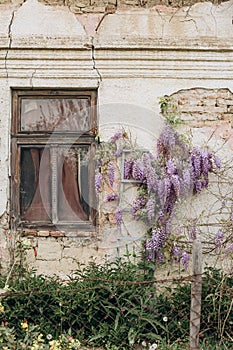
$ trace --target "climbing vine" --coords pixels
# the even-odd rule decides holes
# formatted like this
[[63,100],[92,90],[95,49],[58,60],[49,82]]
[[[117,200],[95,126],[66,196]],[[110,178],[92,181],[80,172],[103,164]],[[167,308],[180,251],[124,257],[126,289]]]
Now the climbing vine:
[[[165,113],[168,101],[162,101],[161,105],[163,113],[168,116],[164,127],[156,142],[156,154],[146,151],[138,151],[135,143],[124,129],[117,131],[108,142],[100,142],[96,155],[97,169],[96,167],[95,185],[97,193],[104,195],[104,202],[114,202],[119,203],[119,189],[120,179],[131,180],[137,189],[135,197],[131,204],[133,220],[142,220],[146,225],[147,229],[145,241],[143,246],[146,258],[158,263],[167,260],[181,261],[184,268],[188,267],[189,254],[177,244],[180,236],[172,234],[172,224],[177,205],[188,196],[196,196],[209,186],[209,175],[218,171],[221,166],[220,159],[213,153],[208,150],[192,146],[190,142],[174,128],[175,120],[179,123],[180,119]],[[122,226],[124,209],[116,204],[115,221],[118,229]],[[124,159],[123,167],[119,167],[119,160],[125,150],[131,150],[130,155]]]

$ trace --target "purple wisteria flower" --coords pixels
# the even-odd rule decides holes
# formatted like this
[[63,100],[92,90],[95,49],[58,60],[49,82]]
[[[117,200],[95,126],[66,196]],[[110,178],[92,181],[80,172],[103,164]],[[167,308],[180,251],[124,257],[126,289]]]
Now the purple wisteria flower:
[[198,148],[195,149],[199,156],[200,164],[200,172],[199,177],[202,174],[208,174],[209,165],[208,152],[202,149]]
[[158,194],[161,204],[164,205],[166,203],[167,199],[169,196],[171,192],[171,186],[172,186],[171,182],[169,178],[165,177],[165,178],[158,181]]
[[162,262],[164,261],[164,254],[160,251],[157,253],[156,260],[161,263]]
[[176,143],[177,135],[177,134],[171,127],[167,126],[162,130],[162,131],[157,142],[157,148],[158,158],[162,157],[163,158],[168,159],[172,149],[173,149]]
[[230,245],[226,247],[225,251],[227,252],[225,253],[233,253],[233,243],[231,244]]
[[221,161],[219,157],[215,156],[214,159],[215,164],[218,169],[222,168],[221,167]]
[[123,212],[122,208],[118,207],[115,214],[117,228],[120,229],[121,227],[122,221],[123,223]]
[[201,180],[196,180],[194,183],[194,189],[196,193],[200,193],[205,186],[205,183]]
[[120,148],[116,150],[114,156],[115,154],[116,159],[117,158],[121,156],[123,152],[123,148]]
[[172,175],[176,173],[177,171],[176,165],[174,160],[173,159],[169,159],[166,163],[166,171],[167,175]]
[[214,168],[214,163],[218,169],[219,168],[221,167],[220,159],[218,157],[214,157],[212,153],[208,151],[197,148],[194,148],[190,154],[190,159],[192,168],[193,190],[194,193],[198,193],[208,186],[209,182],[208,176],[209,177],[209,172],[213,172]]
[[110,202],[113,201],[118,198],[118,195],[113,193],[111,194],[109,194],[104,201],[106,202]]
[[163,254],[161,250],[165,241],[165,236],[166,236],[163,228],[157,228],[152,231],[152,236],[151,238],[146,240],[146,244],[145,247],[148,254],[148,260],[152,260],[156,259],[157,262],[162,262],[164,258]]
[[184,196],[188,194],[192,189],[193,191],[193,184],[192,173],[192,169],[193,168],[189,167],[183,171],[183,180],[181,182],[181,194]]
[[173,254],[175,261],[179,262],[181,257],[181,252],[179,247],[175,246],[174,246],[173,250]]
[[[157,142],[157,157],[153,157],[150,152],[138,152],[124,160],[124,179],[138,182],[138,197],[133,201],[132,208],[132,213],[133,219],[137,219],[141,217],[145,220],[147,216],[150,227],[151,237],[145,241],[145,249],[148,254],[148,259],[158,262],[163,260],[166,256],[164,250],[166,240],[171,236],[173,216],[175,213],[175,206],[178,200],[186,196],[191,193],[198,193],[208,186],[209,182],[209,174],[221,166],[220,160],[207,150],[203,150],[197,147],[191,150],[188,145],[176,131],[167,125],[163,130]],[[107,176],[104,175],[104,179],[112,186],[114,185],[115,171],[115,166],[114,159],[121,156],[123,151],[122,144],[122,140],[118,141],[122,136],[124,139],[124,133],[117,131],[110,140],[112,156],[107,166]],[[170,258],[177,262],[180,262],[187,271],[190,257],[186,251],[181,252],[181,249],[174,244],[170,252]],[[117,229],[121,228],[123,217],[123,211],[119,206],[115,213],[116,223]],[[100,192],[103,179],[102,173],[97,173],[95,180],[96,192]],[[216,236],[215,241],[216,247],[221,247],[223,240],[223,234],[220,230]],[[118,198],[118,194],[112,193],[105,197],[105,202],[111,202]],[[191,238],[196,239],[196,222],[190,231]],[[159,205],[159,214],[156,210]],[[104,171],[106,162],[103,161],[104,167]]]
[[151,162],[154,160],[151,154],[149,153],[144,153],[142,156],[143,169],[146,185],[147,183],[147,188],[149,193],[152,191],[156,191],[157,189],[157,176],[155,168],[153,163]]
[[152,198],[148,199],[148,200],[146,204],[147,216],[149,221],[151,221],[155,213],[155,207],[156,203],[154,199]]
[[140,181],[143,181],[144,177],[143,165],[142,162],[138,161],[134,161],[132,168],[132,175],[133,179]]
[[202,161],[201,156],[200,150],[198,148],[194,148],[192,152],[191,153],[191,158],[190,156],[192,167],[193,165],[193,175],[196,180],[201,174]]
[[189,265],[189,261],[190,259],[188,254],[186,254],[188,253],[184,251],[181,256],[181,258],[182,264],[185,270],[187,270]]
[[132,169],[134,162],[134,160],[132,159],[128,159],[130,160],[125,160],[124,163],[124,179],[130,179],[132,176]]
[[109,162],[108,165],[107,170],[108,168],[108,176],[110,185],[113,186],[114,180],[114,174],[115,176],[114,172],[115,174],[114,169],[114,164],[111,162]]
[[216,235],[215,239],[215,243],[216,247],[221,247],[223,242],[224,234],[221,230],[219,230]]
[[96,193],[99,193],[102,185],[103,177],[101,173],[99,171],[96,175],[95,173],[95,187]]
[[144,207],[145,207],[147,201],[146,198],[142,197],[139,197],[135,199],[133,203],[132,210],[132,215],[133,219],[136,219],[137,215],[137,212]]
[[178,197],[180,193],[180,187],[181,189],[180,181],[178,175],[173,174],[171,177],[171,182],[176,195]]
[[110,142],[113,143],[114,143],[122,137],[122,132],[120,131],[118,131],[110,138]]
[[152,232],[152,245],[153,249],[157,252],[161,249],[164,243],[166,235],[165,232],[163,228],[157,228],[159,229],[154,229]]
[[148,255],[148,260],[152,261],[153,259],[154,261],[154,252],[152,244],[152,239],[147,239],[145,244],[145,248]]
[[152,234],[152,246],[155,251],[158,251],[161,247],[161,245],[160,232],[156,230],[154,230]]

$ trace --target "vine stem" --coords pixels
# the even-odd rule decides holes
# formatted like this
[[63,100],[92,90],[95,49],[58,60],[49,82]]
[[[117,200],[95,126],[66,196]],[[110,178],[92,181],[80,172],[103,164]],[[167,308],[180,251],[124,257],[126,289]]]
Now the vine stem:
[[16,261],[15,259],[8,274],[5,282],[4,289],[6,289],[8,285],[9,280],[11,276],[13,270],[16,263]]
[[231,303],[229,309],[223,323],[221,333],[220,346],[222,343],[223,339],[223,335],[226,323],[231,311],[233,304],[233,300],[232,298]]

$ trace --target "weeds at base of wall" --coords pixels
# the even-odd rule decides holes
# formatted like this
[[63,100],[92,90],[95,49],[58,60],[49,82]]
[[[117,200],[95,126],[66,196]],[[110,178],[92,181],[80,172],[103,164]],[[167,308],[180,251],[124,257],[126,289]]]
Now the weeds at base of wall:
[[[91,263],[87,266],[80,266],[72,276],[65,281],[60,281],[57,276],[49,277],[37,275],[35,270],[13,270],[7,288],[1,293],[0,320],[1,324],[0,335],[1,350],[20,350],[24,349],[35,350],[55,350],[82,349],[85,345],[92,349],[97,348],[108,350],[126,350],[133,349],[138,350],[171,349],[175,350],[188,349],[190,305],[190,284],[191,276],[185,280],[173,280],[156,281],[151,263],[143,262],[136,264],[129,261],[119,260],[113,263],[107,262],[101,265]],[[200,337],[202,344],[200,348],[204,350],[215,349],[229,349],[232,344],[231,330],[233,322],[232,307],[232,296],[233,279],[219,270],[208,268],[203,274],[201,328]],[[0,275],[0,288],[4,288],[6,276]]]

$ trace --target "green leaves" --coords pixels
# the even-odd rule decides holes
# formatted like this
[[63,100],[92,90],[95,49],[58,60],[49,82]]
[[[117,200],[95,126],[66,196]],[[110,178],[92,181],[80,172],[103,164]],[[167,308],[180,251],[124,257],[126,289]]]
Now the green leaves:
[[[154,276],[147,264],[142,265],[142,260],[139,265],[120,260],[112,263],[107,262],[102,265],[91,263],[85,267],[80,267],[75,274],[76,278],[67,280],[65,284],[55,278],[49,277],[37,276],[33,273],[26,273],[21,276],[21,280],[12,280],[8,294],[1,301],[3,310],[0,314],[0,321],[4,326],[0,327],[0,346],[5,343],[12,350],[15,343],[22,344],[31,344],[32,336],[37,337],[41,332],[46,340],[49,334],[50,339],[63,339],[74,338],[81,341],[83,345],[102,347],[107,350],[125,350],[133,349],[136,345],[154,343],[159,344],[159,349],[184,349],[183,344],[189,337],[190,282],[175,282],[167,287],[160,284],[158,289]],[[232,309],[232,291],[233,283],[232,276],[228,276],[215,269],[206,269],[203,278],[202,315],[201,331],[204,342],[210,344],[202,349],[212,349],[214,344],[225,341],[230,333],[233,322]],[[29,334],[22,329],[21,324],[25,319],[28,323]],[[24,345],[20,345],[22,350]]]
[[170,126],[175,126],[180,124],[184,124],[184,121],[180,118],[179,114],[179,110],[178,105],[172,98],[173,97],[165,96],[164,96],[159,99],[159,102],[160,108],[162,115],[163,115]]

